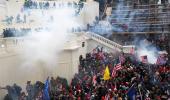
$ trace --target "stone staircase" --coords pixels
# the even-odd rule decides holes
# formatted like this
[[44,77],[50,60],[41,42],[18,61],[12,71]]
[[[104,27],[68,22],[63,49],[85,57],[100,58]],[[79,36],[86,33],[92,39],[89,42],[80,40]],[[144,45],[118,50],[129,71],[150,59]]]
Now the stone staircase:
[[106,38],[95,33],[90,33],[89,31],[86,35],[91,39],[92,39],[108,47],[112,49],[117,49],[115,50],[122,51],[123,50],[123,46]]

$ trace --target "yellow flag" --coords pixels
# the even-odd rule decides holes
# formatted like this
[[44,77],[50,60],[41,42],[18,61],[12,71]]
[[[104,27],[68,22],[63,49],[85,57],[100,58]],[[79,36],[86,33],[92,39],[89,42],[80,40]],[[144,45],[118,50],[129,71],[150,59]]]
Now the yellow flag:
[[110,72],[108,66],[106,66],[106,67],[103,78],[105,80],[109,80],[110,78]]

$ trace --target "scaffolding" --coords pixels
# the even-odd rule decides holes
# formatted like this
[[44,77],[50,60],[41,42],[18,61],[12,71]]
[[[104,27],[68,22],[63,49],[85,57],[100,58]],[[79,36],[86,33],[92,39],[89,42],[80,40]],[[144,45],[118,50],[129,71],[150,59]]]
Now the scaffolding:
[[[131,3],[130,0],[127,0],[125,5],[122,6],[120,10],[119,8],[119,13],[114,14],[115,11],[116,13],[118,3],[113,2],[112,7],[113,16],[110,16],[111,21],[113,20],[117,20],[118,18],[117,18],[119,15],[119,19],[120,21],[116,21],[113,23],[111,24],[116,25],[124,24],[121,22],[122,19],[123,21],[123,22],[130,23],[129,27],[127,28],[134,28],[135,25],[137,25],[139,29],[146,29],[142,31],[134,30],[136,31],[132,31],[134,32],[129,31],[119,32],[122,33],[157,33],[170,33],[170,3],[164,4],[158,4],[156,0],[149,0],[148,4],[141,4],[140,0],[131,0]],[[130,12],[135,12],[135,13],[132,19],[132,17],[128,17]],[[120,17],[122,16],[128,16],[126,17]]]

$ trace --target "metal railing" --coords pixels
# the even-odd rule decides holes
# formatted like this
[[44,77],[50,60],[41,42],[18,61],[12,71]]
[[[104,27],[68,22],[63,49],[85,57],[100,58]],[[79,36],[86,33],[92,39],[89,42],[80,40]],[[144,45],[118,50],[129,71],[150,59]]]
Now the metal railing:
[[97,34],[88,32],[87,35],[88,36],[93,39],[97,40],[110,46],[110,47],[114,49],[115,48],[120,51],[123,49],[123,46],[119,44],[117,44],[117,43],[110,40],[104,37]]

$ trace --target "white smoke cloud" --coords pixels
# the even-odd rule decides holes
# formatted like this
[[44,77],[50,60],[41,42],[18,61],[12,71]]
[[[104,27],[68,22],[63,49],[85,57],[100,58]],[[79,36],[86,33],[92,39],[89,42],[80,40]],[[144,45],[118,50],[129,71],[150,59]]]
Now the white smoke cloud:
[[[32,13],[34,17],[36,22],[42,22],[37,26],[40,26],[44,28],[43,30],[39,31],[31,31],[27,37],[26,38],[24,46],[24,52],[21,58],[25,59],[22,65],[23,68],[29,68],[31,71],[32,69],[36,70],[36,67],[40,66],[44,66],[47,71],[49,71],[53,70],[53,67],[56,66],[57,60],[58,55],[63,48],[65,43],[69,40],[70,35],[71,34],[67,31],[70,30],[74,27],[78,27],[78,24],[76,23],[74,13],[75,15],[75,9],[73,8],[69,8],[65,7],[60,9],[50,10],[46,11],[43,15],[35,14],[37,13]],[[49,20],[51,15],[52,17],[53,15],[53,20],[50,22]]]
[[158,56],[158,51],[154,45],[148,41],[147,40],[144,40],[140,41],[139,45],[137,46],[138,50],[137,48],[137,54],[138,60],[141,60],[141,56],[145,56],[146,54],[149,63],[151,64],[155,64]]

